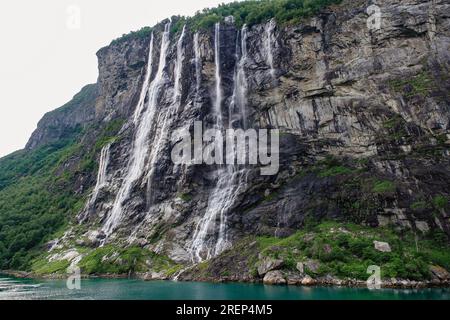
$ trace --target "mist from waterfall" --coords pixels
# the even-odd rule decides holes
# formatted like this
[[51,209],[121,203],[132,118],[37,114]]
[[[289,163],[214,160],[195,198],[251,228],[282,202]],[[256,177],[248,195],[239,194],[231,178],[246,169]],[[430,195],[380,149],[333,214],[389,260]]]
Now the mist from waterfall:
[[[207,208],[203,217],[199,222],[196,227],[191,247],[191,259],[194,263],[209,259],[220,254],[230,246],[227,231],[227,215],[241,193],[246,188],[248,171],[244,169],[239,170],[238,165],[228,165],[219,169],[218,174],[218,180],[215,188],[210,195]],[[247,82],[245,72],[245,65],[247,57],[247,28],[245,25],[240,33],[241,39],[241,43],[240,47],[237,37],[236,54],[236,66],[234,78],[234,86],[233,95],[229,107],[230,118],[227,128],[233,128],[233,120],[236,110],[240,115],[242,126],[246,125],[246,116],[245,112],[246,100]],[[220,74],[220,27],[216,25],[215,50],[216,60],[216,84],[221,83]],[[217,127],[224,132],[226,128],[222,122],[217,121]],[[216,85],[216,97],[221,97],[221,87]],[[216,110],[221,113],[221,101],[216,100]],[[237,152],[234,148],[230,150],[225,151],[232,154],[234,158]],[[219,225],[218,230],[216,229],[217,220],[219,220]],[[220,109],[217,108],[218,104]]]
[[[153,80],[150,84],[148,90],[148,99],[147,108],[139,118],[136,133],[134,140],[130,161],[127,169],[127,173],[123,181],[120,189],[116,197],[112,210],[107,218],[102,230],[106,235],[110,235],[121,221],[122,217],[123,202],[128,199],[130,193],[134,183],[141,177],[146,161],[150,146],[148,142],[152,128],[157,108],[157,101],[160,90],[165,82],[165,71],[167,60],[167,54],[170,42],[170,33],[171,21],[165,25],[165,30],[162,36],[159,63],[158,70]],[[138,106],[143,105],[145,100],[146,95],[141,95]],[[147,62],[150,64],[152,59]],[[153,42],[151,40],[151,48]]]

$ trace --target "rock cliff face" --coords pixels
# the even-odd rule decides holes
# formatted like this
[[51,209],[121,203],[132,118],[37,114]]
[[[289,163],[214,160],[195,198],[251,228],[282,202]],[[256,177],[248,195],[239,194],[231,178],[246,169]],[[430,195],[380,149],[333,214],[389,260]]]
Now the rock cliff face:
[[[289,236],[304,226],[307,221],[329,219],[354,222],[373,227],[391,225],[400,230],[411,230],[419,234],[439,229],[450,235],[450,212],[446,201],[450,196],[450,1],[401,0],[377,1],[381,14],[381,29],[369,29],[367,9],[371,2],[355,0],[323,10],[320,14],[297,25],[280,25],[273,21],[239,29],[232,21],[225,21],[213,28],[196,33],[188,28],[173,34],[170,21],[164,21],[153,29],[152,36],[117,43],[99,51],[99,80],[79,105],[46,117],[28,144],[29,149],[48,140],[60,138],[65,129],[91,122],[102,125],[123,118],[124,124],[117,136],[103,145],[97,186],[90,181],[84,188],[95,188],[86,206],[78,217],[79,226],[72,228],[59,243],[60,248],[70,245],[70,239],[83,238],[79,244],[92,247],[113,243],[121,246],[138,245],[168,256],[174,261],[187,264],[213,258],[248,235]],[[174,138],[185,128],[193,133],[194,121],[203,121],[204,128],[280,128],[280,172],[273,176],[261,176],[258,166],[238,167],[230,170],[221,166],[193,165],[174,165],[170,157]]]
[[71,101],[62,107],[45,115],[38,124],[38,127],[32,135],[26,146],[26,149],[31,150],[43,145],[62,140],[83,128],[85,128],[95,120],[95,110],[93,107],[98,96],[97,85],[93,84],[84,87]]

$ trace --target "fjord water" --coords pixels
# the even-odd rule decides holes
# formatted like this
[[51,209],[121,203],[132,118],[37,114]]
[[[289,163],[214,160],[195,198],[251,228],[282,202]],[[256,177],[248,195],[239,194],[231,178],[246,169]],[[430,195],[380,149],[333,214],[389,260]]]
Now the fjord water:
[[342,300],[450,300],[450,289],[393,290],[387,289],[371,291],[364,289],[345,288],[268,286],[256,284],[221,284],[186,282],[157,281],[153,282],[147,282],[140,280],[112,279],[90,279],[81,281],[81,290],[68,290],[65,280],[47,280],[17,279],[4,276],[0,276],[0,300],[77,300],[81,299],[88,300]]

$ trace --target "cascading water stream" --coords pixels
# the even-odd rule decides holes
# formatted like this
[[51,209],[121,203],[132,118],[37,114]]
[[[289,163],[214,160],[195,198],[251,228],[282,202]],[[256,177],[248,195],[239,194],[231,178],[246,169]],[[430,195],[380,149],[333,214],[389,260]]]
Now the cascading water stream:
[[[165,72],[168,48],[170,41],[170,30],[171,22],[165,25],[165,30],[162,36],[158,70],[153,80],[150,84],[148,90],[148,103],[147,108],[140,117],[137,109],[136,114],[139,119],[137,123],[137,129],[133,145],[129,164],[127,169],[127,173],[123,181],[120,189],[117,195],[112,209],[102,229],[106,235],[110,235],[121,221],[122,217],[123,202],[128,198],[133,185],[142,175],[150,146],[148,142],[149,136],[152,129],[157,107],[157,101],[160,90],[165,82]],[[144,105],[146,94],[142,94],[138,106]],[[150,64],[152,60],[152,53],[150,53],[150,59],[148,63]],[[151,43],[151,50],[154,48]]]
[[102,188],[106,185],[107,179],[107,168],[109,163],[110,157],[110,150],[111,144],[108,144],[102,148],[99,163],[99,167],[97,177],[97,181],[93,191],[87,203],[85,208],[84,213],[88,213],[92,208],[95,203]]
[[233,95],[231,100],[231,104],[229,110],[230,128],[234,127],[233,123],[235,114],[238,114],[240,117],[239,121],[240,121],[243,128],[246,129],[247,127],[247,111],[246,113],[247,96],[246,98],[248,87],[247,80],[245,70],[245,66],[247,62],[248,57],[247,44],[247,27],[245,24],[240,32],[241,39],[240,44],[241,51],[239,55],[239,43],[237,40],[236,49],[236,58],[237,62],[236,67],[234,78],[234,82]]
[[199,33],[197,31],[194,36],[194,53],[196,76],[196,100],[198,100],[200,91],[201,83],[201,76],[202,78],[201,71],[202,63],[200,49],[199,37]]
[[[214,256],[218,255],[228,248],[229,244],[227,233],[227,215],[232,207],[236,202],[237,198],[245,188],[248,171],[244,169],[240,171],[236,165],[229,164],[224,168],[220,168],[218,173],[219,177],[215,188],[210,195],[207,208],[205,214],[198,224],[195,231],[191,247],[191,258],[194,263],[209,259]],[[237,64],[234,79],[234,87],[232,100],[230,104],[230,116],[228,128],[233,127],[233,109],[237,109],[242,119],[242,124],[246,123],[245,108],[246,101],[245,97],[247,85],[244,69],[247,57],[247,30],[245,25],[241,32],[241,53],[239,56],[239,45],[236,46],[236,52]],[[220,100],[216,100],[216,112],[221,113],[221,106],[220,55],[220,26],[216,25],[215,47],[216,63],[216,97],[220,97]],[[221,116],[216,123],[217,128],[224,131],[225,127],[221,121]],[[236,154],[235,148],[226,151],[233,153],[233,158]],[[217,232],[217,238],[209,236],[212,230],[215,235]],[[218,231],[216,229],[216,220],[220,219]]]
[[216,98],[215,105],[216,121],[217,129],[223,129],[222,104],[222,98],[223,100],[222,93],[221,67],[220,56],[220,43],[221,39],[220,34],[220,30],[221,26],[220,23],[216,23],[215,28],[215,72]]
[[174,89],[172,103],[166,112],[160,114],[161,118],[161,128],[158,137],[151,150],[148,163],[147,188],[147,193],[149,200],[147,204],[149,207],[153,201],[152,193],[153,195],[153,179],[158,159],[164,155],[163,150],[164,146],[166,146],[169,138],[169,129],[173,122],[173,121],[181,106],[182,90],[181,84],[183,67],[183,63],[185,58],[184,41],[186,34],[186,26],[185,24],[177,44],[177,59],[175,63],[174,78]]
[[273,80],[276,78],[274,63],[273,49],[275,41],[274,34],[275,29],[276,27],[276,23],[274,19],[271,19],[269,23],[267,24],[265,28],[266,38],[264,42],[264,48],[266,55],[266,61],[268,65],[270,68],[270,73]]
[[152,56],[152,54],[153,56],[154,36],[152,31],[150,43],[148,60],[146,73],[139,100],[138,104],[135,110],[133,118],[135,126],[138,122],[142,112],[144,108],[145,100],[146,96],[147,96],[149,84],[152,72],[153,67]]

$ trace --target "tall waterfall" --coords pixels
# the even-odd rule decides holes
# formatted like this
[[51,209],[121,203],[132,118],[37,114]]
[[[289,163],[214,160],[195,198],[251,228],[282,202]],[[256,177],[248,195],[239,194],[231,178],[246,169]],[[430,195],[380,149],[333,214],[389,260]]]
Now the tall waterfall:
[[174,96],[173,98],[174,104],[178,103],[178,100],[181,99],[181,92],[182,94],[181,88],[182,70],[184,58],[184,54],[183,43],[185,37],[186,31],[186,26],[185,24],[182,30],[182,33],[177,43],[177,56],[174,80],[175,78],[174,91]]
[[151,76],[153,65],[152,59],[153,55],[154,37],[153,33],[152,31],[151,37],[149,51],[147,67],[145,78],[142,88],[138,104],[135,110],[134,115],[134,122],[135,126],[137,124],[144,107],[146,97],[148,92],[148,88]]
[[[227,215],[236,202],[237,198],[246,187],[246,183],[248,171],[235,165],[228,165],[219,169],[218,174],[218,180],[215,188],[210,195],[207,208],[205,214],[198,224],[195,231],[191,247],[191,258],[193,262],[199,262],[218,255],[228,248],[230,244],[227,232]],[[229,107],[230,113],[228,128],[233,126],[233,114],[232,108],[237,110],[241,113],[242,123],[246,122],[245,110],[247,82],[244,69],[247,56],[247,29],[245,25],[241,32],[241,52],[239,55],[239,43],[236,47],[236,55],[237,59],[234,80],[234,89],[232,100]],[[216,24],[216,35],[215,39],[216,57],[216,84],[220,82],[220,35],[218,34],[220,30]],[[216,121],[219,129],[224,130],[225,128],[223,122]],[[231,152],[235,156],[237,151],[233,148],[232,150],[227,150],[227,153]],[[220,86],[216,86],[216,91],[221,91]],[[217,231],[216,225],[218,219],[219,221],[219,226]],[[216,92],[216,96],[221,97],[221,93]],[[220,101],[216,101],[216,109],[219,102]]]
[[97,181],[93,191],[86,205],[84,212],[86,215],[95,203],[102,188],[106,185],[107,179],[107,168],[109,163],[110,157],[110,150],[111,144],[108,144],[102,148],[99,163],[99,167],[97,177]]
[[199,33],[197,31],[194,36],[194,52],[195,58],[194,56],[195,61],[196,79],[196,89],[197,99],[199,94],[201,83],[201,76],[202,78],[201,71],[201,65],[202,63],[200,49],[199,37]]
[[223,126],[222,111],[222,101],[223,97],[222,96],[221,71],[220,48],[220,39],[221,41],[220,32],[221,27],[220,23],[216,23],[215,28],[215,78],[216,92],[215,111],[217,118],[216,122],[219,129]]
[[230,117],[229,115],[230,123],[230,127],[234,127],[233,123],[235,114],[238,114],[240,117],[239,121],[241,122],[243,128],[246,129],[247,127],[247,111],[246,113],[247,96],[246,98],[248,87],[247,80],[245,70],[245,66],[247,62],[248,57],[247,44],[247,34],[248,30],[245,24],[240,33],[240,39],[241,37],[240,46],[241,50],[239,53],[239,43],[237,40],[236,47],[236,57],[237,61],[235,74],[234,77],[234,84],[233,95],[231,101],[231,105],[229,109]]
[[147,193],[148,201],[147,206],[151,206],[153,202],[153,196],[154,192],[153,187],[153,180],[158,160],[165,155],[163,151],[164,146],[166,146],[169,138],[169,129],[178,111],[181,106],[182,90],[181,84],[183,64],[185,57],[185,53],[183,45],[186,33],[186,26],[185,24],[177,44],[177,59],[175,63],[174,76],[174,88],[172,102],[168,109],[161,112],[159,114],[158,122],[160,126],[160,131],[153,143],[148,162],[147,163]]
[[[137,125],[137,129],[132,149],[132,152],[126,175],[114,202],[113,207],[102,229],[108,236],[112,233],[120,222],[122,217],[123,202],[128,198],[133,185],[141,176],[145,165],[150,146],[148,140],[153,124],[157,107],[157,101],[160,90],[165,82],[165,70],[167,57],[167,53],[170,42],[170,29],[171,23],[169,22],[165,27],[161,42],[160,56],[158,70],[153,80],[150,84],[148,90],[148,103],[147,108],[139,118]],[[141,95],[141,101],[137,105],[144,105],[146,95]]]
[[275,79],[275,70],[274,65],[273,48],[275,43],[274,32],[276,27],[276,23],[274,19],[271,19],[269,23],[266,25],[265,30],[266,35],[264,44],[264,48],[266,55],[266,61],[268,65],[270,68],[270,73],[272,77],[272,79]]

